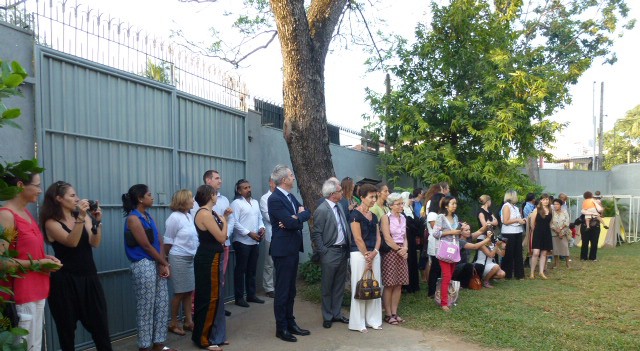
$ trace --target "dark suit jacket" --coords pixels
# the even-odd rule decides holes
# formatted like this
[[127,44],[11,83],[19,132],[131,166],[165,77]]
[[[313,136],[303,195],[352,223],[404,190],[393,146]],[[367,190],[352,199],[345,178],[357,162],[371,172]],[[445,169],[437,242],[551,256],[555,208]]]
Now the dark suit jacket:
[[[311,238],[313,245],[313,254],[311,258],[313,262],[320,262],[320,258],[325,254],[330,246],[335,244],[338,236],[338,224],[335,218],[334,212],[330,204],[325,199],[316,209],[313,214],[313,224],[311,232]],[[349,223],[342,210],[342,207],[339,203],[335,206],[338,206],[344,227],[345,243],[348,247],[351,239],[351,231]]]
[[[277,257],[283,256],[298,255],[298,252],[304,252],[303,243],[302,230],[305,222],[309,220],[311,216],[310,212],[306,210],[300,213],[295,213],[291,202],[280,189],[276,188],[268,200],[268,210],[269,216],[272,226],[272,239],[270,249],[270,255]],[[296,209],[301,205],[294,196],[294,205]],[[285,228],[280,228],[279,223],[283,224]],[[297,220],[291,216],[297,215]]]

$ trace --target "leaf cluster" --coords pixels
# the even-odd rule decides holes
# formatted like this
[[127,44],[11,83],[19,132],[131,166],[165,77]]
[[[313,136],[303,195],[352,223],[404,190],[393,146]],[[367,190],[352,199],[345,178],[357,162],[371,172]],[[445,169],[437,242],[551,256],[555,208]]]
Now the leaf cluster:
[[27,76],[27,74],[23,67],[16,61],[9,63],[0,60],[0,67],[1,71],[0,82],[0,129],[6,125],[20,129],[21,127],[13,121],[15,119],[21,115],[20,109],[15,108],[9,109],[2,103],[2,99],[8,98],[14,96],[23,96],[18,88]]
[[398,83],[391,95],[380,95],[369,91],[368,98],[380,121],[371,127],[392,147],[390,153],[384,155],[382,171],[390,178],[405,174],[429,184],[447,180],[465,196],[475,198],[482,194],[504,194],[505,189],[515,189],[521,194],[537,189],[520,170],[525,159],[545,154],[544,150],[563,125],[547,119],[553,112],[570,101],[569,88],[590,65],[595,57],[606,55],[611,44],[609,36],[617,23],[608,14],[624,15],[625,9],[623,1],[599,1],[614,4],[619,11],[600,11],[602,20],[580,20],[597,2],[591,0],[531,2],[525,7],[522,1],[453,0],[447,5],[432,4],[433,19],[430,25],[420,24],[415,30],[416,42],[411,45],[400,39],[396,53],[399,63],[390,68]]
[[37,159],[31,159],[29,160],[23,160],[19,162],[0,164],[0,201],[8,200],[13,198],[21,192],[21,188],[8,185],[4,178],[7,177],[14,177],[21,180],[28,180],[32,174],[40,174],[45,170],[39,166]]
[[625,117],[616,121],[613,129],[604,134],[604,147],[606,152],[606,156],[604,162],[604,168],[609,170],[615,166],[629,162],[638,162],[640,159],[640,104],[626,113]]

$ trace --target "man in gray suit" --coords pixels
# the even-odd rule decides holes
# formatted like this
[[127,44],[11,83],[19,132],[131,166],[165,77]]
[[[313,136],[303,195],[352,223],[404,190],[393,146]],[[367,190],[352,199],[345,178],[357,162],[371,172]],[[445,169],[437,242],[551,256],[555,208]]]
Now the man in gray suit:
[[321,265],[322,275],[321,285],[322,293],[322,303],[323,327],[330,328],[333,322],[349,323],[349,319],[341,315],[341,310],[347,271],[347,260],[349,256],[349,245],[351,238],[351,230],[347,219],[341,207],[338,203],[342,197],[342,190],[338,179],[331,178],[323,183],[322,192],[325,199],[319,204],[313,215],[313,227],[311,231],[311,239],[313,243],[313,251],[312,260]]

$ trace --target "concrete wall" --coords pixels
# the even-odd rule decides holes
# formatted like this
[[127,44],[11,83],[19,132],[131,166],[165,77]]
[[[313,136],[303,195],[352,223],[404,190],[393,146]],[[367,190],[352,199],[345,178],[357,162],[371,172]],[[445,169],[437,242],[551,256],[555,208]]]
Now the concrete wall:
[[640,196],[640,164],[637,163],[633,164],[625,164],[614,167],[610,172],[608,179],[609,194],[614,195],[627,195]]
[[609,171],[596,171],[564,170],[540,169],[540,183],[544,187],[546,192],[557,195],[558,193],[563,192],[569,195],[582,195],[586,190],[593,191],[599,190],[604,194],[609,194],[609,185],[608,181]]
[[14,162],[33,158],[35,154],[35,115],[34,62],[33,33],[0,21],[0,58],[5,62],[18,61],[30,75],[20,89],[25,97],[14,97],[2,101],[9,108],[20,108],[23,114],[14,121],[23,128],[17,129],[10,127],[0,128],[0,140],[4,140],[0,145],[0,162]]

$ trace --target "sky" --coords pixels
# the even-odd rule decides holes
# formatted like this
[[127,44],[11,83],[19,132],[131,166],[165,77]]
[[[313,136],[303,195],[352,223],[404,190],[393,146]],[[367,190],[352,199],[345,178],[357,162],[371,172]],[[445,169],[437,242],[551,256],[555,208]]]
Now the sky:
[[[640,55],[640,25],[616,40],[613,50],[617,54],[618,62],[614,65],[603,65],[601,61],[595,63],[571,89],[572,103],[556,113],[551,119],[568,124],[567,128],[559,134],[554,153],[559,157],[570,155],[593,154],[593,125],[594,81],[596,86],[595,99],[595,113],[599,117],[600,105],[600,84],[604,81],[604,131],[611,130],[615,120],[624,117],[625,113],[640,103],[637,85],[640,80],[640,70],[638,62]],[[168,38],[172,30],[182,29],[186,35],[197,41],[208,41],[210,28],[215,24],[222,32],[231,19],[222,15],[228,9],[238,9],[239,0],[220,0],[214,3],[182,3],[177,0],[85,0],[80,2],[119,18],[149,33]],[[360,117],[371,112],[365,100],[365,87],[381,92],[384,91],[384,74],[380,72],[368,73],[364,62],[368,56],[357,48],[340,48],[333,44],[334,51],[327,56],[325,75],[325,87],[328,122],[358,130],[367,123]],[[276,40],[270,47],[249,58],[237,73],[247,85],[251,95],[276,102],[281,103],[282,79],[280,48]],[[384,0],[369,14],[385,19],[386,24],[381,27],[382,31],[392,32],[412,39],[416,23],[429,21],[429,1],[419,0]],[[631,7],[630,17],[640,19],[640,5],[635,1],[626,1]],[[232,69],[227,65],[221,63],[221,68]]]

